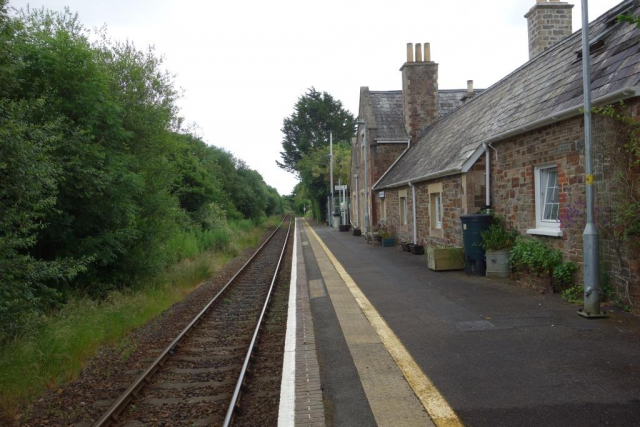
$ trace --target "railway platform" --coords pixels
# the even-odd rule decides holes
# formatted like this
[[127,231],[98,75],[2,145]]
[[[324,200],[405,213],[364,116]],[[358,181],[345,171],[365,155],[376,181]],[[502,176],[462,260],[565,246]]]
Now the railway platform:
[[507,280],[470,277],[461,272],[433,272],[427,268],[426,257],[402,252],[398,247],[386,248],[367,244],[364,239],[298,219],[296,231],[295,289],[294,324],[289,336],[284,370],[291,375],[290,387],[283,378],[280,425],[385,426],[564,426],[637,425],[640,415],[640,319],[623,312],[614,312],[605,320],[583,319],[576,314],[576,306],[563,302],[558,295],[542,294]]

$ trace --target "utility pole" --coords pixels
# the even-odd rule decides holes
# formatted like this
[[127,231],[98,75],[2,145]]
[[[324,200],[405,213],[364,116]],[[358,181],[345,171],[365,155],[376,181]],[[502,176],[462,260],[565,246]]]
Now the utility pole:
[[585,159],[586,206],[587,222],[583,234],[584,285],[584,308],[578,311],[579,315],[588,318],[599,318],[606,317],[606,314],[600,312],[600,297],[599,246],[598,234],[594,220],[594,186],[591,133],[592,128],[591,105],[591,76],[588,9],[588,0],[582,0],[582,54],[583,76],[584,107]]
[[330,218],[328,218],[330,228],[333,227],[333,198],[334,191],[333,176],[333,152],[332,135],[332,131],[330,131],[330,192],[331,196],[330,197],[329,208]]

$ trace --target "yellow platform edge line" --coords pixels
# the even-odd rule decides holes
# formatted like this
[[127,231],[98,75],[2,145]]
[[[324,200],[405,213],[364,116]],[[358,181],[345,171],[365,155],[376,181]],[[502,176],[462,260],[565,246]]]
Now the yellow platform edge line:
[[416,363],[406,348],[362,292],[355,282],[305,219],[305,226],[314,236],[356,300],[361,309],[381,339],[386,348],[389,352],[402,372],[405,378],[422,404],[432,420],[439,427],[462,427],[463,425],[461,421],[444,397],[433,383]]

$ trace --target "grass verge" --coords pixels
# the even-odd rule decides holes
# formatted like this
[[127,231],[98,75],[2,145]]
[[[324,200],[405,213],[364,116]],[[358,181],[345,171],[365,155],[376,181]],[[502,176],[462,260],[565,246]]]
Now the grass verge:
[[230,224],[228,242],[223,249],[217,248],[195,254],[178,262],[136,290],[113,292],[102,302],[79,296],[72,298],[64,308],[43,320],[39,328],[31,334],[16,339],[0,349],[0,424],[11,423],[21,409],[50,389],[54,389],[64,382],[75,379],[87,360],[94,355],[100,346],[117,344],[134,329],[146,323],[175,303],[181,300],[193,290],[205,279],[216,273],[222,267],[246,248],[256,247],[265,229],[277,226],[281,218],[266,219],[260,226],[256,226],[250,221],[238,221]]

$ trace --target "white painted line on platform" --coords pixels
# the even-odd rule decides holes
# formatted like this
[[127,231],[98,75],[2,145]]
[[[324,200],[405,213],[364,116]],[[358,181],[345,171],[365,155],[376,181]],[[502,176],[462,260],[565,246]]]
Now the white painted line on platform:
[[351,292],[363,312],[402,372],[404,376],[436,426],[441,427],[463,427],[462,422],[449,404],[430,379],[425,374],[412,357],[406,348],[357,285],[341,264],[309,224],[305,222],[307,228],[317,240],[338,273]]
[[294,230],[294,237],[290,281],[290,289],[288,309],[286,338],[284,355],[278,421],[278,427],[290,427],[294,426],[295,417],[295,361],[296,339],[296,319],[297,309],[296,305],[297,271],[297,256],[298,232],[297,221],[295,221]]

